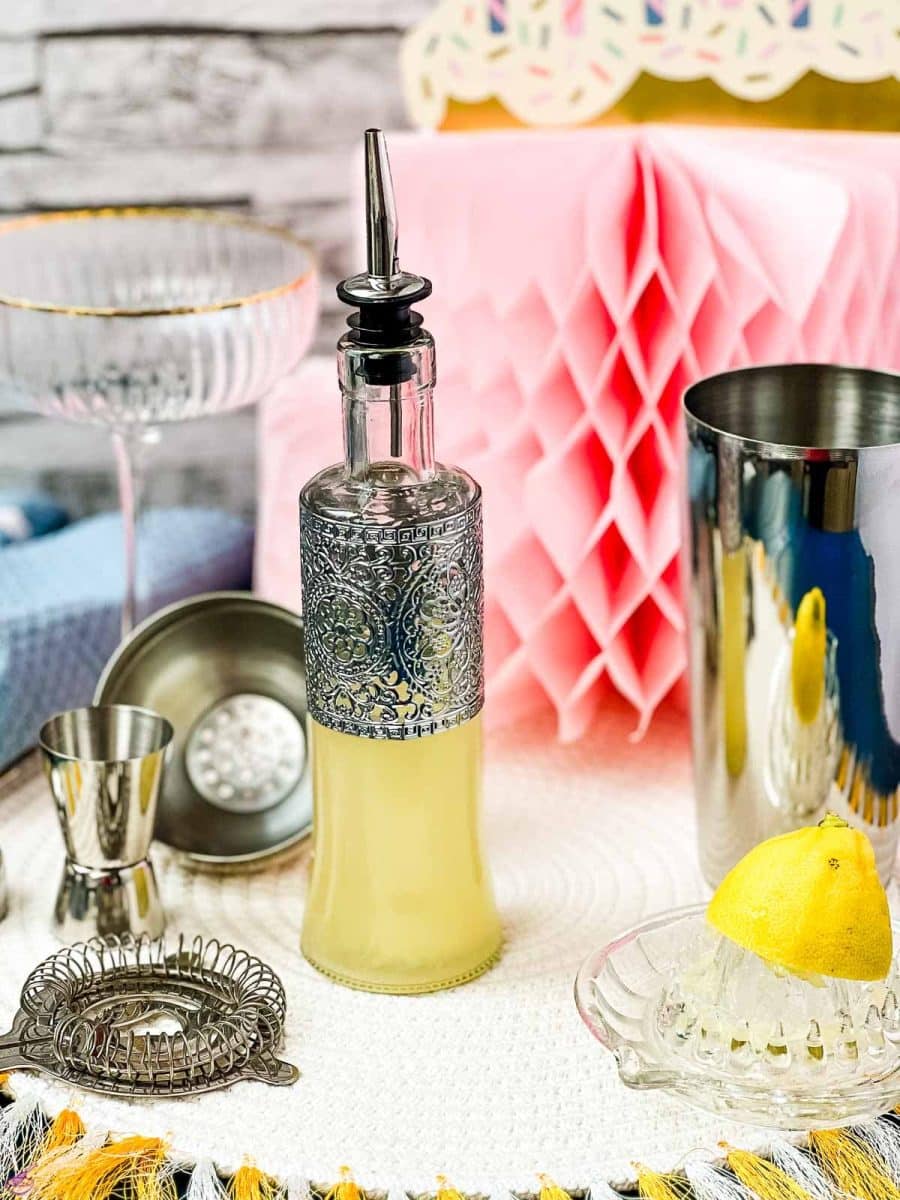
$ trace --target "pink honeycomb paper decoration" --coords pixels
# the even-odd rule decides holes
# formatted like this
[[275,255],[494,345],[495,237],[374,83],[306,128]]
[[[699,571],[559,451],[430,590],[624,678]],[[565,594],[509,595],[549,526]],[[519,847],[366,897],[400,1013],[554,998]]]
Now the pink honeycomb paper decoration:
[[[730,368],[773,361],[819,360],[898,368],[900,356],[900,139],[868,135],[644,129],[398,135],[390,141],[404,264],[433,278],[435,295],[422,306],[438,347],[437,437],[440,455],[469,469],[484,485],[488,717],[497,722],[550,702],[556,708],[560,738],[575,739],[587,729],[610,684],[633,704],[641,730],[684,671],[683,620],[678,582],[681,394],[693,379]],[[265,406],[262,417],[262,481],[257,582],[261,592],[297,606],[296,492],[306,475],[340,455],[340,418],[333,364],[313,361]]]

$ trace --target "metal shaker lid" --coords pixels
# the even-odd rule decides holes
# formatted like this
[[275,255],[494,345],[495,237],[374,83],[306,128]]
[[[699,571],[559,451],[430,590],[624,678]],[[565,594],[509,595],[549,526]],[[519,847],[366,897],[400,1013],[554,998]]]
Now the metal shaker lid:
[[255,869],[297,846],[310,831],[312,819],[311,777],[306,738],[306,684],[303,657],[303,629],[300,615],[244,592],[220,592],[194,597],[167,607],[141,623],[114,652],[97,685],[95,702],[145,704],[166,717],[176,729],[164,787],[158,806],[155,837],[196,868],[216,870]]

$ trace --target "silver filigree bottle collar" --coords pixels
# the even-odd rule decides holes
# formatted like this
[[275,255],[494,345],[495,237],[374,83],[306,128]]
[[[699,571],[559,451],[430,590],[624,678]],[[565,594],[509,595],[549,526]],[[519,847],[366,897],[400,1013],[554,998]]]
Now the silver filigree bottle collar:
[[484,699],[482,534],[481,499],[459,514],[411,525],[388,527],[327,519],[306,509],[301,510],[301,554],[309,711],[314,720],[331,729],[372,738],[420,738],[463,723],[481,711]]

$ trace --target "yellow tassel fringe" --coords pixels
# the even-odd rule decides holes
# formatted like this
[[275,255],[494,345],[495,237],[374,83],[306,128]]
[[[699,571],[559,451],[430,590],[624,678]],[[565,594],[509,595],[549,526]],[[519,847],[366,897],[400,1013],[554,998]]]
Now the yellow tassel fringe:
[[174,1183],[166,1168],[166,1147],[161,1139],[135,1136],[121,1139],[89,1152],[85,1156],[48,1155],[29,1172],[29,1200],[110,1200],[114,1193],[128,1196],[130,1200],[175,1200],[176,1194]]
[[325,1200],[365,1200],[365,1193],[354,1180],[350,1168],[343,1165],[340,1169],[340,1181],[329,1189],[325,1196]]
[[672,1174],[662,1174],[651,1170],[641,1164],[635,1164],[637,1171],[637,1180],[640,1196],[647,1200],[689,1200],[692,1191],[687,1181],[683,1176]]
[[550,1177],[545,1174],[538,1175],[540,1185],[539,1200],[571,1200],[569,1194],[563,1189],[558,1186]]
[[435,1200],[465,1200],[463,1194],[449,1184],[447,1177],[443,1175],[436,1176],[437,1188]]
[[[17,1160],[28,1164],[0,1195],[27,1195],[28,1200],[112,1200],[117,1195],[133,1200],[176,1200],[176,1190],[163,1139],[132,1136],[99,1146],[96,1136],[85,1137],[85,1126],[76,1111],[64,1108],[42,1135],[37,1127],[30,1164],[28,1149]],[[900,1186],[892,1180],[889,1167],[869,1142],[846,1130],[811,1132],[808,1144],[822,1170],[833,1182],[837,1194],[869,1200],[900,1200]],[[728,1168],[755,1200],[813,1200],[813,1193],[779,1165],[754,1153],[723,1145]],[[691,1185],[682,1173],[660,1173],[640,1164],[635,1164],[639,1194],[645,1200],[690,1200]],[[249,1161],[237,1171],[227,1186],[228,1200],[278,1200],[282,1192],[276,1182]],[[368,1200],[347,1166],[340,1168],[340,1181],[328,1189],[323,1200]],[[541,1173],[538,1200],[572,1200],[569,1194],[547,1175]],[[438,1175],[435,1200],[467,1200],[443,1175]]]
[[63,1109],[53,1121],[45,1137],[42,1149],[42,1156],[73,1146],[85,1134],[85,1127],[78,1113],[71,1109]]
[[760,1156],[744,1150],[729,1148],[726,1158],[728,1165],[740,1182],[761,1200],[812,1200],[810,1193],[778,1166]]
[[872,1149],[845,1131],[822,1131],[810,1133],[810,1142],[826,1171],[831,1175],[841,1192],[854,1197],[863,1197],[867,1200],[900,1200],[900,1191],[888,1175],[881,1160]]
[[272,1179],[251,1163],[247,1163],[238,1170],[232,1178],[228,1187],[228,1194],[231,1200],[275,1200],[279,1193],[279,1189]]
[[46,1180],[59,1169],[67,1158],[72,1158],[73,1149],[85,1134],[85,1128],[79,1115],[73,1109],[62,1109],[33,1150],[34,1158],[8,1186],[7,1192],[14,1194],[30,1194],[36,1187],[36,1180]]

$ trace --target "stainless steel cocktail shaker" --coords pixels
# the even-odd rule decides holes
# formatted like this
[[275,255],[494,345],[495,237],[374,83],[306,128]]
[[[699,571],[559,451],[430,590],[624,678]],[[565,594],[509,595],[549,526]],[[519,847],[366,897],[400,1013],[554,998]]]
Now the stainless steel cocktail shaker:
[[792,365],[741,370],[704,380],[688,390],[684,403],[687,426],[687,521],[684,574],[688,606],[693,745],[702,869],[713,886],[747,850],[764,838],[815,821],[827,806],[868,834],[874,845],[882,878],[888,879],[896,854],[900,776],[900,376],[834,366]]

